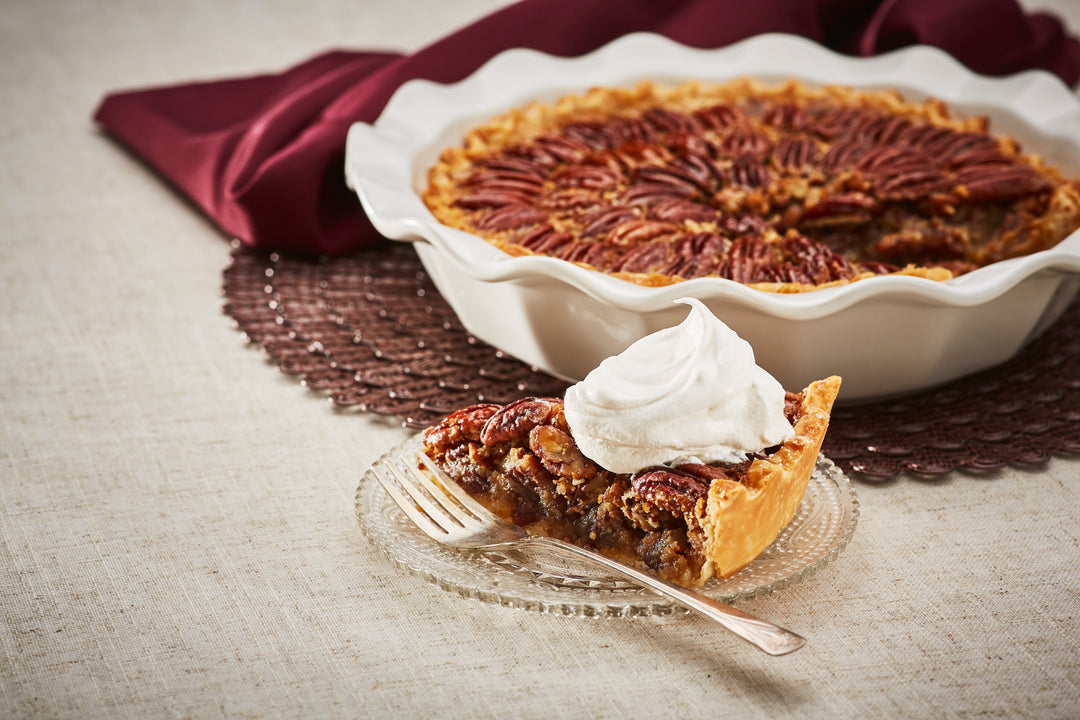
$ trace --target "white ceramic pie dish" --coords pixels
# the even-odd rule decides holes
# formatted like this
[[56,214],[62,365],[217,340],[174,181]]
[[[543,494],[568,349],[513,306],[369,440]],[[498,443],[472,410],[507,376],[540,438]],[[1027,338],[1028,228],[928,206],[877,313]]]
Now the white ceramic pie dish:
[[439,224],[420,199],[428,170],[445,147],[459,143],[467,130],[495,115],[534,100],[548,101],[598,85],[625,86],[646,78],[671,84],[688,78],[721,81],[749,75],[767,82],[794,78],[809,84],[841,84],[862,88],[896,88],[912,101],[931,96],[946,100],[958,113],[990,115],[992,132],[1010,134],[1071,176],[1080,178],[1080,99],[1053,75],[1036,70],[1001,79],[974,75],[946,54],[929,47],[913,47],[871,59],[844,57],[802,38],[770,33],[718,50],[691,49],[652,34],[632,34],[579,58],[558,58],[527,50],[504,51],[465,80],[450,86],[415,80],[400,87],[375,124],[357,123],[348,132],[345,176],[377,230],[391,239],[415,242],[418,254],[437,287],[472,334],[515,357],[573,381],[638,338],[681,321],[688,309],[676,299],[693,295],[754,346],[757,361],[790,389],[801,389],[812,380],[834,374],[843,376],[842,402],[866,400],[925,389],[1006,361],[1054,322],[1080,287],[1080,231],[1050,250],[988,266],[946,282],[896,276],[877,277],[842,286],[793,295],[768,294],[722,278],[700,278],[659,288],[643,287],[548,256],[511,257],[476,236]]

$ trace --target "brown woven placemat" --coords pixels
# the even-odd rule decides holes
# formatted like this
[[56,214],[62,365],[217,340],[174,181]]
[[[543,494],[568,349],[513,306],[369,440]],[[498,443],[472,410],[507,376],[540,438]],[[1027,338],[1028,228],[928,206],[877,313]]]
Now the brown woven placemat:
[[[224,275],[225,310],[250,341],[261,346],[282,371],[298,376],[306,386],[324,392],[335,406],[399,418],[408,427],[425,428],[453,410],[480,401],[504,403],[527,395],[562,395],[566,383],[502,353],[469,335],[431,282],[411,246],[393,242],[347,258],[315,260],[255,252],[236,246]],[[905,471],[933,477],[958,469],[985,470],[1008,464],[1037,464],[1058,453],[1080,453],[1080,298],[1051,329],[1010,362],[939,388],[900,399],[836,408],[823,452],[845,471],[864,478],[889,479]]]

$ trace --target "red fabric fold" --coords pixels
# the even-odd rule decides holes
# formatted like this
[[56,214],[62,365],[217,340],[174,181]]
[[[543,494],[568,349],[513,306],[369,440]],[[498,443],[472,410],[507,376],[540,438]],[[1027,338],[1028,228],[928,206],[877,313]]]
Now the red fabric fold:
[[1049,70],[1074,87],[1080,79],[1080,44],[1052,15],[1024,13],[1015,0],[728,0],[524,0],[484,18],[411,55],[388,52],[329,51],[278,74],[119,92],[107,95],[93,116],[103,128],[189,198],[226,233],[250,246],[264,249],[335,255],[359,249],[380,241],[343,179],[344,142],[350,123],[375,120],[394,90],[414,77],[449,83],[464,78],[497,53],[512,47],[528,47],[563,57],[584,54],[631,31],[652,31],[693,47],[719,47],[766,31],[799,34],[844,53],[871,55],[916,43],[938,46],[975,71],[986,74],[1006,74],[1034,67]]

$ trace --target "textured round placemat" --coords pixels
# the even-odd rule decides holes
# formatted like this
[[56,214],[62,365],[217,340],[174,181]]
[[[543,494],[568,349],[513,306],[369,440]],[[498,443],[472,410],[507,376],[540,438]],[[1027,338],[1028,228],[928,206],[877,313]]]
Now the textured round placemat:
[[[408,244],[389,243],[370,251],[338,259],[312,259],[257,253],[236,245],[223,279],[225,310],[250,342],[259,344],[283,372],[298,376],[304,385],[327,394],[334,406],[395,417],[414,429],[429,426],[451,411],[481,401],[504,403],[527,395],[561,395],[568,384],[504,354],[470,335],[432,284],[412,248]],[[1008,464],[1037,464],[1058,453],[1080,453],[1080,298],[1051,329],[1008,363],[929,391],[897,399],[835,409],[823,452],[845,471],[869,479],[889,479],[904,471],[935,477],[956,469],[986,470]]]

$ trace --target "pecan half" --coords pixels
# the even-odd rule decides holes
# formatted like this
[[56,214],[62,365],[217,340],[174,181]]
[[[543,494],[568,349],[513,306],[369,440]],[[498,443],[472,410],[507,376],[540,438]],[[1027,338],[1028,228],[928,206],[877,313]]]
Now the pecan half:
[[955,131],[950,128],[928,124],[915,124],[900,133],[896,141],[900,144],[905,144],[917,148],[924,149],[931,147],[953,135]]
[[814,112],[814,116],[806,126],[807,130],[827,140],[833,140],[850,132],[851,128],[864,119],[864,110],[857,108],[828,105]]
[[424,443],[440,451],[452,445],[464,442],[476,442],[480,440],[482,430],[487,420],[500,409],[499,405],[486,403],[469,406],[458,410],[446,417],[437,424],[425,430],[423,434]]
[[640,245],[624,254],[619,259],[611,268],[611,272],[645,273],[654,270],[662,266],[667,260],[670,252],[668,246],[663,243],[646,243]]
[[[683,463],[678,465],[678,470],[710,483],[714,480],[721,479],[739,481],[739,478],[744,477],[751,461],[747,460],[743,463],[725,466],[717,465],[709,465],[698,463]],[[801,395],[786,393],[785,403],[789,402],[787,396],[793,397],[795,402],[801,402]],[[787,410],[787,405],[785,405],[785,413]]]
[[963,258],[966,251],[966,244],[961,237],[942,229],[926,227],[918,230],[909,230],[886,234],[874,246],[875,252],[881,257],[893,259],[899,263],[914,262],[925,264],[936,264],[942,261]]
[[677,516],[685,516],[693,513],[694,508],[698,501],[708,495],[708,484],[701,479],[676,468],[656,467],[639,472],[631,478],[631,496]]
[[472,174],[463,182],[463,186],[513,191],[531,195],[535,195],[539,193],[545,180],[538,173],[522,172],[514,170],[485,168]]
[[544,254],[556,254],[559,249],[573,241],[573,237],[570,233],[557,231],[549,224],[545,224],[532,229],[517,240],[518,244],[534,252]]
[[580,162],[590,151],[589,145],[570,137],[554,135],[542,135],[535,138],[534,143],[540,149],[564,164],[574,164]]
[[606,236],[606,242],[623,247],[631,247],[657,238],[664,235],[674,233],[678,228],[671,223],[644,219],[635,219],[623,223],[612,229]]
[[750,283],[775,280],[776,276],[767,270],[777,262],[774,247],[761,237],[751,236],[743,236],[733,240],[728,249],[727,257],[721,262],[716,271],[718,275],[742,283]]
[[901,116],[885,115],[867,117],[863,122],[855,125],[851,130],[852,137],[875,145],[892,145],[912,125],[911,121]]
[[589,211],[580,217],[581,237],[592,237],[606,234],[619,225],[626,222],[637,219],[635,212],[630,208],[623,206],[610,206],[604,205]]
[[855,276],[855,270],[850,262],[819,241],[804,236],[795,235],[784,238],[779,245],[784,257],[784,262],[781,268],[781,274],[787,282],[807,282],[811,284],[821,284],[849,278]]
[[580,121],[564,125],[559,134],[584,144],[593,150],[607,150],[614,146],[615,137],[608,123],[597,121]]
[[[632,175],[634,183],[669,185],[679,190],[680,194],[687,197],[705,189],[704,185],[685,168],[676,165],[658,166],[647,165],[636,168]],[[708,182],[708,174],[703,181]]]
[[685,155],[672,160],[672,167],[684,178],[694,183],[702,190],[707,193],[716,187],[723,179],[722,172],[710,158],[699,155]]
[[561,417],[562,403],[557,398],[529,397],[517,400],[499,408],[486,420],[480,432],[479,439],[485,446],[491,446],[525,436],[540,424],[547,424]]
[[526,205],[506,205],[495,209],[477,219],[474,226],[482,230],[501,231],[520,228],[525,226],[538,224],[546,220],[548,216],[547,212],[541,209]]
[[613,139],[612,147],[616,148],[632,143],[651,145],[657,140],[657,134],[654,127],[641,118],[635,118],[617,117],[610,122]]
[[569,165],[556,172],[554,179],[557,186],[561,188],[572,187],[577,187],[595,190],[604,190],[617,186],[623,178],[622,173],[607,165]]
[[946,189],[948,185],[947,179],[943,173],[935,168],[927,167],[919,169],[913,169],[897,173],[877,182],[874,187],[875,195],[884,200],[913,200],[926,197]]
[[695,257],[707,257],[718,258],[723,254],[727,245],[727,241],[719,235],[709,232],[699,232],[681,238],[675,245],[675,253],[679,256],[686,258]]
[[923,148],[927,154],[936,159],[940,163],[944,164],[957,155],[963,154],[979,150],[985,151],[997,149],[997,142],[989,136],[979,134],[951,131],[937,136],[931,141],[924,142]]
[[1004,154],[997,146],[988,148],[975,148],[956,153],[949,157],[945,166],[951,169],[957,169],[969,166],[1002,165],[1008,165],[1014,163],[1014,158]]
[[715,148],[711,142],[701,134],[690,132],[678,132],[671,135],[669,142],[673,150],[683,156],[695,156],[705,158],[712,157],[715,153]]
[[742,124],[746,121],[746,117],[740,109],[728,104],[721,104],[694,111],[694,118],[704,127],[716,131],[731,128]]
[[716,273],[719,262],[718,258],[714,256],[703,255],[698,257],[686,256],[677,256],[661,268],[657,272],[667,275],[680,277],[684,279],[690,279],[707,276]]
[[822,167],[827,170],[837,170],[855,166],[864,155],[871,151],[872,147],[860,141],[848,140],[841,140],[832,145],[822,158],[821,163]]
[[759,216],[748,214],[730,215],[724,217],[719,224],[720,228],[729,234],[734,237],[749,234],[759,234],[764,231],[766,224],[765,220]]
[[554,155],[548,152],[538,144],[520,144],[506,148],[503,152],[502,161],[529,166],[535,168],[541,172],[548,171],[559,164],[559,159]]
[[549,425],[538,425],[531,430],[529,436],[529,447],[546,470],[558,477],[569,477],[574,480],[588,479],[596,475],[598,467],[584,456],[570,435],[562,429]]
[[642,205],[647,207],[670,199],[685,199],[693,195],[695,191],[671,184],[661,183],[640,183],[632,185],[621,194],[620,199],[624,202],[631,205]]
[[535,202],[532,196],[519,191],[482,187],[473,192],[467,194],[456,200],[454,205],[463,209],[471,210],[502,207],[508,205],[531,205]]
[[807,207],[803,211],[801,218],[801,223],[806,225],[815,226],[860,224],[869,221],[879,208],[879,204],[876,199],[863,193],[855,192],[849,192],[825,197],[815,204]]
[[679,223],[687,221],[703,222],[714,221],[719,218],[719,212],[712,207],[686,199],[674,198],[658,202],[649,209],[649,216],[657,220],[674,223]]
[[754,155],[742,155],[735,160],[725,173],[731,184],[739,185],[747,187],[762,187],[768,185],[771,180],[772,175],[762,160]]
[[643,113],[643,118],[659,131],[669,133],[680,131],[693,133],[702,130],[699,122],[693,117],[683,113],[660,107],[647,108]]
[[1050,186],[1048,180],[1037,173],[1032,169],[1024,166],[1001,166],[983,165],[964,168],[957,173],[958,190],[973,202],[1000,202],[1014,200],[1035,194],[1047,190]]
[[583,159],[582,164],[588,166],[594,166],[605,167],[621,175],[628,169],[617,155],[609,151],[597,151],[591,153]]
[[774,154],[774,161],[778,169],[796,171],[801,170],[813,164],[820,157],[820,151],[816,143],[809,136],[785,136],[777,143]]
[[632,139],[615,148],[612,153],[624,167],[630,168],[642,164],[652,164],[659,165],[667,163],[672,157],[671,151],[659,144],[636,139]]
[[571,262],[585,263],[599,269],[606,269],[616,260],[616,250],[606,242],[578,240],[570,243],[559,251],[558,257]]
[[861,269],[878,275],[889,274],[899,271],[900,267],[889,263],[865,260],[859,263]]
[[510,157],[499,155],[477,161],[480,165],[492,172],[498,172],[503,171],[511,173],[519,179],[532,179],[541,182],[548,176],[548,169],[521,157]]
[[921,170],[930,167],[930,161],[926,154],[919,149],[903,146],[886,146],[874,148],[861,156],[855,166],[860,171],[883,177],[889,177],[914,170]]
[[772,141],[762,132],[740,129],[733,132],[726,137],[719,143],[719,147],[723,154],[729,157],[748,156],[761,159],[772,149]]
[[546,209],[559,211],[574,210],[580,210],[598,205],[603,201],[597,194],[588,191],[577,189],[557,191],[543,197],[538,204]]
[[804,107],[791,103],[781,103],[770,108],[762,115],[762,122],[777,127],[796,131],[804,129],[809,121],[809,115]]

